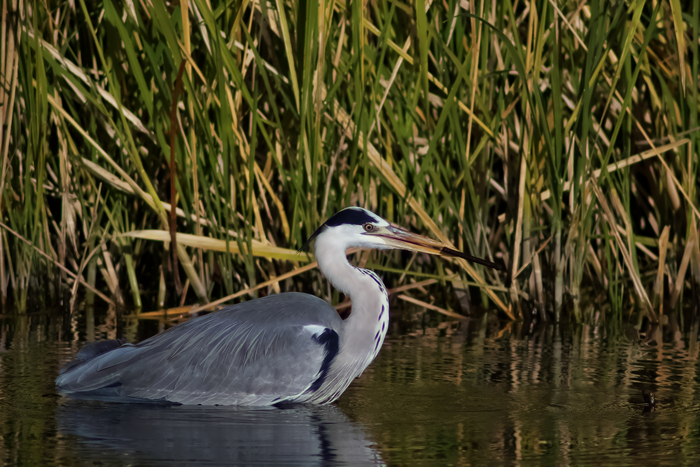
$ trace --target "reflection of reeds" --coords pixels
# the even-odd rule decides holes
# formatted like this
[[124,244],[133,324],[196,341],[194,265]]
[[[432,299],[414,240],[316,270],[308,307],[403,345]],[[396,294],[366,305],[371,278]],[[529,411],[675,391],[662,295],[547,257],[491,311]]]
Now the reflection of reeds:
[[[0,218],[0,292],[3,302],[11,291],[17,310],[25,309],[30,287],[58,295],[60,287],[85,282],[136,308],[209,301],[243,291],[295,289],[324,292],[317,275],[292,273],[310,259],[294,251],[325,216],[346,205],[360,204],[381,213],[390,220],[428,233],[472,254],[507,263],[506,275],[458,260],[456,264],[415,258],[407,269],[398,254],[371,257],[400,286],[429,277],[467,291],[460,294],[512,318],[527,317],[538,308],[558,319],[563,308],[578,322],[617,318],[634,303],[653,321],[678,304],[691,283],[700,284],[697,195],[699,11],[682,15],[679,0],[628,5],[499,2],[340,2],[247,2],[213,6],[203,1],[127,3],[103,2],[98,9],[84,2],[36,8],[3,0],[0,103]],[[428,303],[435,311],[455,313],[423,291],[408,301]],[[174,93],[177,74],[182,73],[182,94]],[[180,271],[185,275],[181,293],[177,287]],[[169,237],[174,218],[179,236]]]
[[[484,320],[453,321],[448,327],[420,327],[423,311],[417,308],[413,314],[406,310],[400,316],[412,319],[417,327],[416,337],[402,336],[387,339],[379,356],[357,384],[350,387],[339,403],[351,419],[363,420],[387,464],[403,464],[440,459],[440,463],[457,465],[512,464],[516,460],[569,465],[617,463],[623,455],[628,462],[681,464],[697,462],[700,439],[697,434],[700,417],[697,401],[697,359],[698,319],[687,320],[685,327],[675,320],[677,314],[670,315],[668,324],[642,329],[642,337],[657,339],[651,345],[637,339],[630,341],[623,333],[608,326],[538,324],[531,326]],[[653,418],[645,418],[643,392],[653,392],[658,404]]]
[[[337,407],[363,428],[388,465],[450,463],[456,465],[513,464],[518,458],[548,464],[617,464],[622,456],[630,464],[696,464],[700,451],[698,389],[698,334],[700,330],[699,319],[675,320],[676,314],[670,315],[668,324],[655,328],[642,328],[644,340],[652,335],[660,340],[650,345],[629,339],[606,326],[542,324],[522,327],[522,322],[500,323],[492,317],[479,320],[452,321],[433,326],[434,318],[428,313],[429,327],[420,326],[425,312],[419,308],[402,310],[400,317],[413,319],[412,324],[396,318],[393,325],[415,330],[415,336],[390,336],[377,359],[340,399]],[[62,313],[32,313],[21,317],[0,319],[0,396],[4,404],[0,414],[4,442],[0,446],[0,464],[80,464],[86,449],[76,447],[76,438],[56,430],[54,379],[61,366],[73,358],[81,346],[77,313],[70,319]],[[113,309],[95,319],[95,339],[123,337],[123,326],[117,335],[116,314]],[[659,405],[650,418],[643,414],[643,392],[653,392]],[[154,327],[142,334],[129,337],[139,339],[159,331]],[[96,444],[103,456],[105,445]]]

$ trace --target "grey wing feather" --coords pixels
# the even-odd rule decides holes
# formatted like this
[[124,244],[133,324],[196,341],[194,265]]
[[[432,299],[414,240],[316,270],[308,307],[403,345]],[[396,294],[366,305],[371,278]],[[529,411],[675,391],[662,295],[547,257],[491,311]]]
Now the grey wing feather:
[[64,394],[106,390],[121,397],[171,401],[184,404],[265,405],[293,399],[306,391],[319,377],[329,350],[318,337],[327,329],[337,338],[343,322],[331,306],[314,296],[295,293],[284,293],[239,304],[209,315],[191,320],[135,345],[127,344],[71,367],[57,378],[56,385]]
[[75,359],[67,364],[61,369],[59,374],[63,374],[72,368],[86,361],[94,358],[102,354],[120,347],[126,343],[126,341],[122,339],[114,339],[90,343],[83,347],[77,355]]

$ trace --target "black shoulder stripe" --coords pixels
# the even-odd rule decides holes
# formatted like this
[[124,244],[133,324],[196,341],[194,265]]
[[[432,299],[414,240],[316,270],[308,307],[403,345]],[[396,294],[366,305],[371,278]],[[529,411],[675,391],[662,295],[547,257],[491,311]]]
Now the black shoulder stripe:
[[325,380],[332,362],[338,353],[339,349],[339,337],[337,333],[331,329],[326,328],[322,334],[313,336],[313,340],[319,344],[325,347],[325,356],[320,369],[318,378],[314,381],[306,392],[307,393],[312,393],[316,391],[321,387]]

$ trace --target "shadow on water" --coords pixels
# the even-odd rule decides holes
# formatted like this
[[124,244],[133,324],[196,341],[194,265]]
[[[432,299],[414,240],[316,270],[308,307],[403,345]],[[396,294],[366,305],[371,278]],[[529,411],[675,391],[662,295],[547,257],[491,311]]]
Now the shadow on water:
[[127,462],[152,462],[163,465],[191,465],[194,459],[198,465],[271,464],[323,465],[338,463],[348,465],[376,465],[382,463],[381,457],[358,424],[351,422],[337,406],[312,407],[297,406],[286,409],[254,409],[223,407],[196,407],[90,402],[67,399],[58,405],[56,412],[57,427],[60,434],[76,436],[78,443],[74,451],[81,459],[102,462],[111,458],[121,464]]
[[115,314],[73,315],[47,312],[15,318],[0,318],[0,465],[200,465],[233,464],[360,465],[364,464],[423,465],[543,464],[548,465],[697,465],[700,461],[700,370],[698,343],[700,324],[696,317],[670,317],[661,326],[629,325],[583,326],[500,322],[488,317],[460,322],[447,321],[424,327],[420,316],[396,312],[392,316],[392,329],[376,360],[333,406],[254,410],[222,407],[195,407],[119,404],[58,398],[53,383],[60,367],[75,356],[86,340],[123,337],[139,341],[163,329],[163,323],[141,321],[123,322]]

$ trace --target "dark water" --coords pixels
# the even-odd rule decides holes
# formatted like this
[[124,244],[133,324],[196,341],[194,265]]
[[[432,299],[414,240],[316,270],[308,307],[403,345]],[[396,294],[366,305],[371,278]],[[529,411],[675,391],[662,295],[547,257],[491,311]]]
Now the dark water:
[[[0,319],[0,465],[386,465],[590,465],[700,465],[700,365],[698,361],[698,322],[687,318],[684,325],[672,317],[666,326],[638,331],[628,325],[609,328],[505,324],[484,319],[465,323],[448,322],[425,330],[396,322],[378,358],[333,406],[278,409],[213,408],[115,404],[69,400],[57,397],[52,384],[60,366],[75,354],[86,338],[145,337],[159,331],[158,322],[120,322],[111,314],[96,318],[97,325],[86,326],[83,314],[69,320],[61,312]],[[645,403],[643,392],[655,394],[656,408]]]

